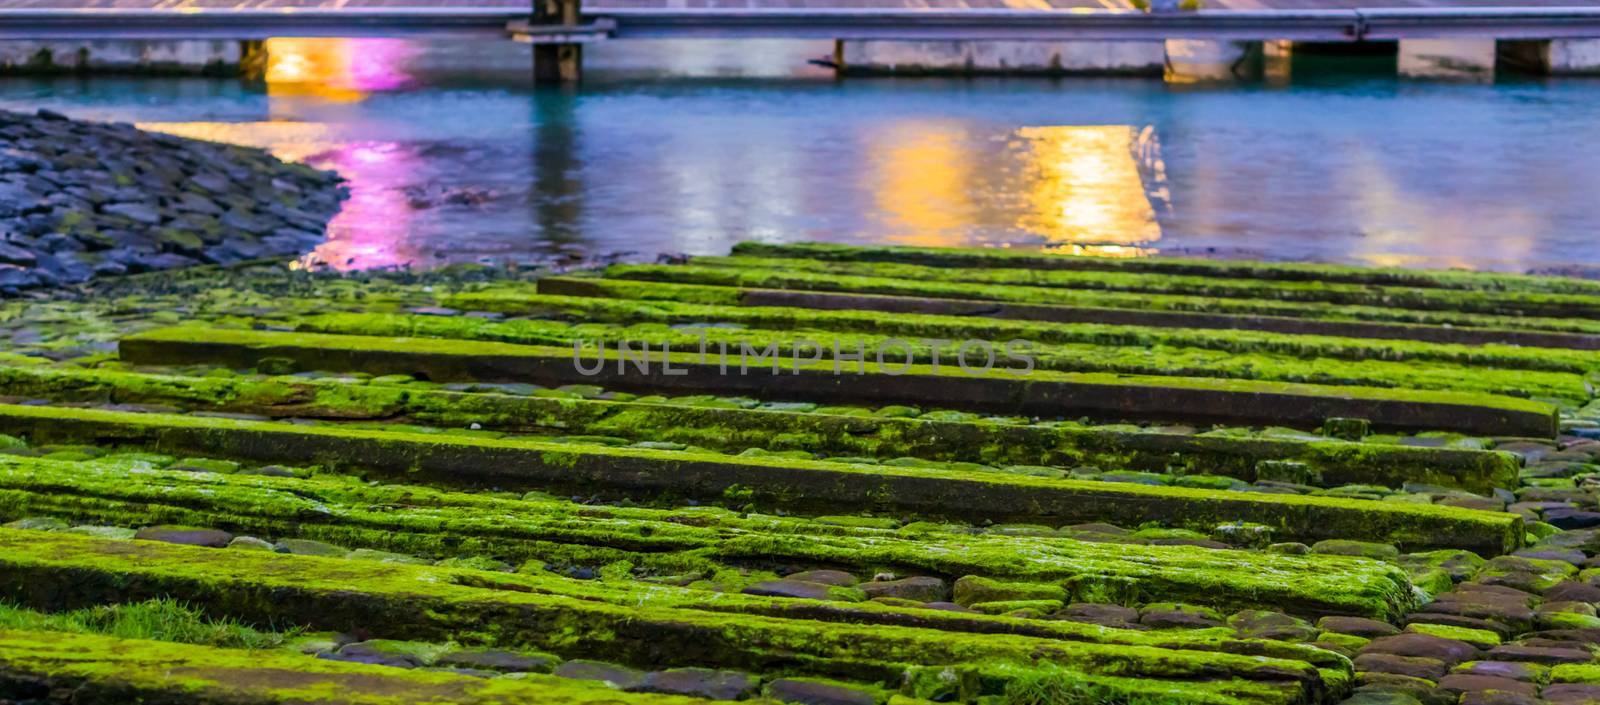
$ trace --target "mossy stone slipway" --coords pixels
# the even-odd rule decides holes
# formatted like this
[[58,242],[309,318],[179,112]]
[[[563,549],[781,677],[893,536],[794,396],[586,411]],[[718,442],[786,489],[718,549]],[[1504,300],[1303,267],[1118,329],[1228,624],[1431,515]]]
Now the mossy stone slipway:
[[777,244],[748,241],[735,244],[733,255],[760,258],[787,258],[850,262],[883,262],[954,268],[1020,268],[1059,271],[1092,271],[1161,274],[1288,282],[1318,282],[1447,289],[1600,295],[1600,282],[1571,278],[1453,270],[1428,270],[1282,262],[1267,262],[1168,257],[1116,257],[1064,256],[1023,249],[977,249],[889,246],[859,246],[818,243]]
[[621,693],[600,684],[542,675],[514,680],[488,680],[460,674],[409,670],[317,659],[293,653],[220,648],[47,631],[0,629],[0,693],[44,703],[54,693],[72,693],[73,702],[91,704],[178,702],[196,705],[294,705],[311,702],[337,702],[349,705],[412,705],[419,702],[445,702],[472,705],[688,705],[705,701],[687,697],[640,693]]
[[1130,418],[1189,418],[1231,423],[1278,423],[1316,428],[1328,417],[1365,417],[1378,427],[1508,435],[1551,436],[1556,430],[1557,412],[1550,404],[1501,396],[1447,391],[1400,390],[1220,379],[1050,372],[969,371],[947,365],[937,372],[925,365],[826,362],[795,365],[783,371],[776,359],[754,374],[726,374],[714,354],[703,360],[697,353],[671,353],[671,363],[685,374],[666,374],[658,351],[646,369],[626,365],[617,357],[584,356],[587,363],[602,362],[592,375],[579,370],[573,348],[417,338],[392,338],[189,327],[177,327],[128,335],[119,342],[121,358],[137,364],[217,364],[255,368],[264,358],[286,359],[306,368],[320,367],[378,374],[412,374],[434,381],[489,381],[599,384],[620,390],[735,393],[767,398],[809,398],[817,401],[928,404],[995,412],[1056,416],[1088,412]]
[[1312,496],[1263,494],[1071,480],[911,467],[863,465],[820,461],[734,457],[678,451],[607,447],[299,426],[251,421],[0,404],[0,426],[43,442],[127,442],[145,444],[160,452],[213,453],[271,462],[352,467],[412,482],[527,489],[599,490],[642,499],[677,497],[815,512],[890,510],[912,516],[1000,522],[1033,522],[1057,525],[1104,520],[1129,525],[1152,521],[1207,530],[1226,521],[1246,521],[1274,527],[1285,540],[1313,541],[1354,537],[1416,548],[1457,547],[1494,555],[1515,550],[1524,539],[1521,516],[1437,505],[1381,502]]
[[65,402],[169,404],[196,411],[328,419],[398,419],[458,428],[475,424],[492,429],[531,430],[683,443],[733,454],[751,449],[804,451],[836,457],[924,458],[935,461],[973,461],[1001,465],[1089,466],[1165,472],[1173,469],[1175,456],[1189,470],[1258,480],[1263,461],[1293,461],[1330,486],[1357,484],[1399,487],[1409,483],[1427,483],[1481,492],[1514,487],[1521,460],[1514,455],[1496,451],[1289,438],[1255,438],[1086,427],[1069,424],[1022,425],[977,421],[948,421],[650,403],[457,392],[408,386],[357,385],[293,378],[192,377],[97,370],[0,366],[0,394]]
[[956,298],[910,293],[904,295],[856,293],[734,285],[704,285],[662,281],[658,278],[634,275],[638,279],[605,279],[575,276],[551,277],[539,281],[539,292],[550,295],[575,296],[616,296],[632,299],[750,307],[777,307],[843,311],[847,310],[1067,324],[1112,325],[1157,328],[1263,331],[1282,334],[1418,341],[1465,345],[1515,345],[1583,350],[1600,350],[1600,324],[1544,319],[1539,325],[1556,330],[1515,330],[1505,326],[1523,325],[1526,321],[1484,317],[1467,319],[1468,327],[1454,322],[1462,314],[1442,322],[1429,319],[1430,324],[1375,321],[1364,311],[1345,311],[1320,318],[1250,313],[1220,313],[1197,310],[1146,309],[1131,303],[1108,301],[1100,305],[1072,304],[1042,304],[990,299]]
[[[842,359],[883,350],[885,361],[911,360],[925,365],[1015,368],[1011,340],[1026,341],[1026,353],[1035,368],[1046,371],[1255,380],[1341,386],[1445,390],[1560,400],[1578,406],[1590,399],[1592,360],[1569,361],[1569,370],[1546,370],[1421,359],[1396,360],[1307,358],[1278,352],[1135,345],[1056,343],[1020,336],[991,342],[982,338],[932,336],[910,331],[875,330],[896,325],[855,327],[830,320],[799,322],[778,321],[759,326],[691,328],[688,322],[669,328],[651,320],[634,324],[533,319],[494,321],[475,317],[340,313],[308,316],[295,321],[296,330],[321,333],[479,340],[568,347],[604,345],[614,361],[624,342],[632,349],[698,351],[703,345],[714,360],[726,349],[736,370],[741,350],[762,351],[770,346],[788,369],[797,357],[804,361]],[[736,326],[741,316],[723,316],[709,310],[699,321],[713,320]],[[1002,330],[968,331],[974,334],[998,334]]]
[[399,486],[378,487],[324,480],[131,469],[107,461],[72,462],[0,456],[0,522],[42,516],[116,526],[181,525],[214,527],[237,533],[313,539],[340,545],[416,554],[489,556],[517,563],[531,559],[620,562],[666,574],[710,573],[738,566],[788,564],[843,567],[867,575],[885,571],[940,576],[951,582],[966,575],[1054,584],[1078,602],[1112,597],[1125,602],[1176,600],[1231,610],[1268,606],[1304,615],[1347,614],[1394,621],[1414,606],[1411,585],[1402,572],[1387,564],[1335,556],[1299,556],[1178,546],[1148,546],[1098,543],[1059,537],[998,536],[929,529],[869,529],[794,519],[740,517],[730,513],[591,508],[561,500],[509,500]]
[[[1130,695],[1154,694],[1176,686],[1192,689],[1194,703],[1295,703],[1321,700],[1330,684],[1342,688],[1349,671],[1292,660],[1119,644],[1113,646],[997,634],[963,635],[928,629],[797,620],[657,605],[649,595],[637,595],[624,604],[549,593],[541,580],[533,577],[245,551],[228,551],[143,542],[119,542],[55,533],[0,530],[0,594],[37,608],[55,609],[176,592],[208,613],[263,623],[277,619],[335,631],[360,627],[417,638],[453,636],[482,644],[535,648],[573,658],[620,658],[643,667],[710,661],[726,667],[863,680],[899,681],[910,664],[977,669],[990,679],[990,687],[1002,693],[1011,680],[1040,676],[1033,664]],[[670,603],[674,590],[657,591]]]

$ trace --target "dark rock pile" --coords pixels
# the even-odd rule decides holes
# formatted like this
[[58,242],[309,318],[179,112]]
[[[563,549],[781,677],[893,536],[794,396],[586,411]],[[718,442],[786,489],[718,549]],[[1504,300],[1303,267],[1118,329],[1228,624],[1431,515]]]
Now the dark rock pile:
[[182,138],[144,131],[124,123],[105,124],[77,121],[42,109],[37,115],[0,111],[0,294],[13,295],[23,289],[81,283],[93,277],[300,254],[323,239],[325,225],[346,195],[336,174],[278,160],[263,150]]

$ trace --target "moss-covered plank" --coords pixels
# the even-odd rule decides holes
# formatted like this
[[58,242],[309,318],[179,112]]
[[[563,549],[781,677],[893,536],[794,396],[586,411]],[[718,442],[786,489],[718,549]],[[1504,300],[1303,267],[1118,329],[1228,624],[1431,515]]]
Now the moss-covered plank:
[[690,260],[693,266],[725,267],[754,271],[777,271],[909,280],[948,284],[1020,286],[1073,291],[1117,292],[1375,307],[1384,306],[1414,310],[1464,312],[1495,315],[1545,317],[1591,317],[1600,312],[1600,295],[1537,292],[1468,290],[1402,287],[1310,281],[1266,281],[1205,276],[1020,268],[954,268],[878,262],[871,263],[784,258],[734,257],[697,257]]
[[[1018,669],[1012,679],[997,679],[986,694],[1002,695],[1009,680],[1039,676],[1035,662],[1096,683],[1102,677],[1191,685],[1197,702],[1317,702],[1328,694],[1323,672],[1311,663],[1284,659],[1125,645],[1114,646],[996,634],[970,635],[929,629],[781,618],[658,605],[653,593],[640,593],[630,606],[541,592],[550,580],[516,575],[139,542],[111,541],[58,533],[0,530],[0,595],[36,609],[58,609],[159,595],[175,596],[210,614],[259,623],[297,624],[338,631],[362,629],[377,636],[533,648],[571,658],[604,658],[641,666],[719,666],[772,674],[795,674],[884,683],[900,680],[907,667],[980,664]],[[656,588],[669,603],[679,597],[673,589]],[[1242,686],[1248,697],[1233,697],[1226,686]],[[1141,691],[1120,690],[1124,697]]]
[[[869,311],[684,303],[650,298],[650,291],[677,288],[631,281],[573,277],[547,277],[535,283],[506,283],[447,294],[440,301],[450,308],[573,322],[676,325],[718,323],[769,329],[870,333],[913,339],[1022,339],[1045,344],[1195,348],[1243,354],[1267,353],[1307,359],[1376,360],[1399,362],[1438,362],[1494,368],[1588,374],[1600,368],[1600,359],[1591,352],[1495,343],[1468,345],[1316,335],[1294,335],[1259,331],[1111,325],[1086,323],[1065,324],[965,316],[947,316],[907,313],[889,318]],[[547,289],[560,289],[570,284],[576,286],[574,297],[542,293]]]
[[160,404],[194,410],[327,419],[406,420],[445,426],[552,432],[680,443],[725,452],[798,450],[835,457],[918,458],[946,462],[975,462],[1000,466],[1035,465],[1228,475],[1249,481],[1258,480],[1261,461],[1286,460],[1306,465],[1306,479],[1331,486],[1359,484],[1399,487],[1411,481],[1484,492],[1515,486],[1521,461],[1513,454],[1482,450],[1418,447],[1345,441],[1198,435],[1084,426],[1073,423],[1022,425],[977,421],[950,421],[582,399],[567,399],[453,392],[428,388],[360,385],[289,378],[191,377],[99,370],[0,366],[0,395],[74,402]]
[[1275,527],[1286,540],[1353,538],[1391,543],[1410,549],[1463,548],[1491,556],[1516,549],[1524,538],[1521,516],[1432,505],[1135,485],[923,468],[859,465],[821,461],[748,458],[635,448],[611,448],[304,426],[268,422],[0,404],[0,432],[26,435],[40,442],[132,441],[170,452],[209,454],[291,464],[356,467],[418,482],[528,489],[565,488],[591,493],[603,489],[649,500],[677,497],[757,507],[782,507],[821,514],[882,510],[932,518],[1059,525],[1100,520],[1130,526],[1152,521],[1207,530],[1228,521],[1247,521]]
[[615,349],[609,357],[567,348],[419,338],[392,338],[225,329],[175,327],[125,336],[118,345],[122,358],[136,364],[220,364],[242,368],[255,367],[265,358],[287,359],[307,369],[359,370],[376,374],[411,374],[434,381],[528,381],[599,384],[619,390],[732,393],[758,397],[843,403],[912,404],[1053,417],[1089,414],[1119,418],[1165,418],[1243,424],[1319,426],[1329,417],[1366,418],[1378,427],[1415,430],[1452,430],[1483,435],[1554,436],[1557,423],[1556,407],[1544,403],[1495,395],[1220,379],[1029,371],[1015,359],[990,369],[899,364],[891,349],[883,361],[851,363],[783,361],[775,351],[755,363],[756,354],[731,355],[731,366],[714,353],[654,353],[653,362],[626,363]]
[[940,267],[989,268],[1147,273],[1295,282],[1317,282],[1490,291],[1516,291],[1600,295],[1600,283],[1576,278],[1452,270],[1425,270],[1322,264],[1165,257],[1127,258],[1061,255],[1030,249],[944,248],[901,246],[857,246],[822,243],[770,244],[750,241],[735,244],[732,253],[739,256],[857,262],[886,262]]
[[749,288],[955,299],[1002,303],[1173,312],[1308,318],[1320,320],[1407,323],[1591,334],[1600,333],[1600,322],[1584,316],[1548,317],[1505,315],[1447,309],[1413,309],[1380,306],[1233,298],[1196,295],[1066,289],[1020,285],[933,281],[797,271],[789,269],[755,269],[686,265],[613,265],[605,270],[606,277],[650,281]]
[[170,705],[296,705],[337,702],[346,705],[411,705],[422,702],[453,705],[703,705],[711,701],[681,696],[620,692],[596,682],[533,674],[511,679],[488,679],[438,671],[412,670],[318,659],[284,650],[228,649],[154,641],[35,630],[0,630],[0,692],[12,702],[133,703],[161,703]]
[[0,523],[35,515],[133,528],[151,525],[198,526],[279,538],[308,538],[346,546],[442,557],[479,555],[517,562],[631,563],[635,569],[663,575],[714,574],[738,566],[787,565],[846,568],[855,572],[935,575],[952,582],[966,575],[1058,585],[1072,601],[1181,602],[1227,609],[1270,608],[1302,615],[1353,615],[1393,621],[1414,605],[1410,582],[1398,568],[1379,562],[1343,557],[1087,542],[1064,537],[989,535],[915,527],[904,530],[834,525],[801,519],[738,516],[731,513],[597,507],[556,500],[510,500],[400,486],[375,487],[341,481],[137,469],[99,461],[70,462],[0,455]]
[[[1516,330],[1504,327],[1515,323],[1495,320],[1473,320],[1472,327],[1446,322],[1434,325],[1337,318],[1307,318],[1286,316],[1048,304],[1039,304],[912,295],[891,295],[689,284],[642,280],[583,277],[549,277],[538,280],[539,293],[563,296],[604,296],[651,301],[728,306],[794,308],[830,311],[858,311],[1067,324],[1259,332],[1382,340],[1407,340],[1466,346],[1501,345],[1600,351],[1600,328],[1581,322],[1571,324],[1575,332]],[[491,310],[497,302],[463,293],[461,304]]]
[[[314,314],[294,320],[296,330],[347,335],[426,337],[567,346],[603,341],[614,351],[619,341],[655,349],[697,350],[702,344],[713,350],[773,347],[783,359],[835,358],[839,351],[852,356],[856,349],[889,350],[922,364],[958,364],[965,359],[984,365],[987,349],[998,357],[999,342],[1020,339],[989,335],[967,338],[902,337],[892,332],[871,330],[844,331],[777,325],[763,328],[706,326],[697,329],[673,328],[653,322],[636,325],[546,320],[493,321],[476,317],[359,313]],[[1108,345],[1092,343],[1049,343],[1020,337],[1029,342],[1029,353],[1038,369],[1052,371],[1256,380],[1350,386],[1457,391],[1560,400],[1578,407],[1589,400],[1591,388],[1586,375],[1567,371],[1502,369],[1487,365],[1417,360],[1299,358],[1294,354],[1143,345]]]

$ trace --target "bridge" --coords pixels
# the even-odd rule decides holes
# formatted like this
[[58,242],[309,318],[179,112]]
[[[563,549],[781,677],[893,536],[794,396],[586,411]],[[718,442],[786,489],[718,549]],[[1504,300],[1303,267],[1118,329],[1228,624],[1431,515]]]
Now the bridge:
[[57,41],[100,40],[256,40],[277,37],[421,37],[506,38],[536,44],[536,76],[548,82],[577,79],[582,44],[608,40],[647,39],[828,39],[849,41],[1148,42],[1184,40],[1227,42],[1293,41],[1342,42],[1464,39],[1542,41],[1600,38],[1600,7],[1536,6],[1500,7],[1423,6],[1302,8],[1293,0],[1265,0],[1289,7],[1266,7],[1261,0],[1222,0],[1250,8],[1151,13],[1119,6],[1116,0],[1050,0],[999,0],[1000,7],[913,7],[909,6],[799,7],[760,6],[760,0],[697,0],[709,6],[687,8],[685,0],[632,1],[628,6],[579,6],[579,0],[532,0],[532,4],[398,6],[347,0],[297,0],[292,4],[272,4],[273,0],[210,0],[182,3],[160,0],[77,5],[59,0],[0,0],[0,40]]

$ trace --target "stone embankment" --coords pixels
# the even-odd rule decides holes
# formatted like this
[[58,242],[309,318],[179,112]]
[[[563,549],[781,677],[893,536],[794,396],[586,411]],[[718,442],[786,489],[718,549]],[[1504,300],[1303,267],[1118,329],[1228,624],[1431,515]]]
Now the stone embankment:
[[0,111],[0,294],[13,295],[22,290],[80,283],[95,277],[300,254],[321,240],[327,223],[346,195],[337,174],[282,161],[259,149],[194,140],[141,130],[126,123],[105,124],[74,120],[43,109],[34,115]]

